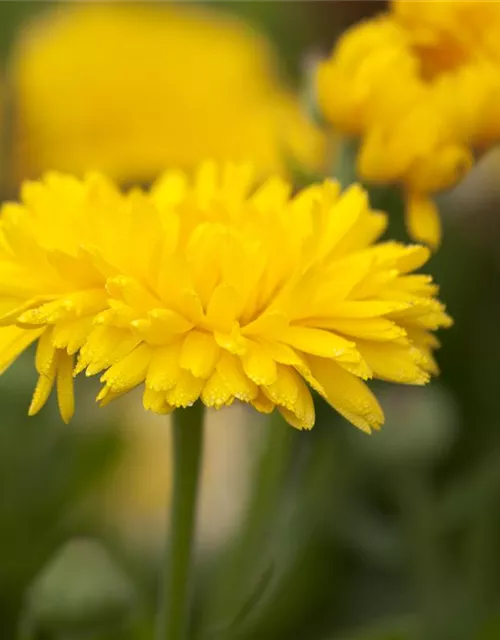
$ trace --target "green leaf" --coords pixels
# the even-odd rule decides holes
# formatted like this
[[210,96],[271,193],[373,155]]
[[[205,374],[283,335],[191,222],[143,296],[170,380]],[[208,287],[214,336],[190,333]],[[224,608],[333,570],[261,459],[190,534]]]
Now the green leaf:
[[[84,498],[91,493],[118,459],[121,448],[121,440],[118,432],[109,425],[103,424],[92,430],[63,425],[59,418],[54,419],[49,407],[34,418],[27,418],[26,411],[32,391],[33,364],[22,358],[2,378],[0,386],[0,401],[2,406],[0,425],[0,613],[14,594],[21,594],[57,547],[68,535],[75,521],[75,515]],[[92,525],[87,521],[84,526]]]
[[91,630],[114,624],[120,624],[133,613],[136,596],[134,586],[131,580],[98,541],[83,538],[73,540],[65,544],[50,561],[38,577],[30,590],[28,600],[28,618],[39,628],[48,630],[60,634],[72,634],[78,631]]

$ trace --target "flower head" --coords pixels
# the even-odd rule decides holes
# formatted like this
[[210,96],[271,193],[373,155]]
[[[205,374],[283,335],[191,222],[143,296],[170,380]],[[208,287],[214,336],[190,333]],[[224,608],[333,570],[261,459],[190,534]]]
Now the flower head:
[[0,300],[2,311],[0,366],[5,369],[29,343],[38,341],[35,362],[40,377],[29,412],[34,413],[43,405],[56,380],[62,417],[68,421],[73,410],[72,373],[100,374],[103,387],[97,399],[103,404],[144,384],[143,407],[162,414],[200,401],[218,409],[238,399],[265,413],[277,407],[293,426],[310,429],[314,421],[314,407],[307,383],[349,420],[367,432],[383,423],[383,412],[363,381],[373,377],[400,383],[424,384],[437,369],[430,352],[438,345],[432,331],[450,323],[429,276],[412,274],[428,259],[428,249],[391,242],[373,244],[385,227],[386,215],[369,209],[366,193],[356,184],[342,194],[337,183],[328,181],[292,195],[289,183],[274,177],[255,189],[250,168],[245,165],[219,167],[211,162],[202,165],[192,183],[181,172],[167,172],[148,193],[138,189],[122,194],[100,174],[82,180],[51,173],[42,181],[23,185],[22,203],[4,205],[0,239]]
[[261,177],[286,172],[290,159],[309,172],[319,168],[323,160],[323,135],[302,111],[297,97],[283,85],[278,73],[277,55],[266,38],[241,21],[211,10],[161,3],[157,6],[144,6],[140,3],[97,3],[62,5],[36,21],[22,32],[13,56],[11,74],[19,122],[21,144],[17,145],[17,174],[22,178],[36,178],[50,168],[82,175],[89,170],[98,170],[120,182],[151,181],[167,167],[195,168],[204,158],[238,161],[251,159]]
[[331,58],[320,65],[317,77],[318,99],[325,117],[342,132],[360,138],[357,167],[360,177],[369,182],[401,184],[405,192],[409,230],[413,237],[436,247],[440,240],[440,226],[437,209],[430,196],[455,185],[470,169],[477,154],[500,139],[500,122],[497,116],[500,105],[500,48],[492,25],[500,23],[500,4],[488,2],[409,2],[401,0],[392,3],[390,12],[354,27],[346,32],[334,49]]

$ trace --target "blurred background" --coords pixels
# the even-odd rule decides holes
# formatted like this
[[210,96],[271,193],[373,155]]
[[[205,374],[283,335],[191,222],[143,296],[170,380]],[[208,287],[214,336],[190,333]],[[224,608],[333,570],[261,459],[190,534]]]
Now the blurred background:
[[[368,438],[317,401],[317,424],[311,433],[298,433],[273,418],[269,421],[241,407],[209,414],[198,521],[197,580],[192,637],[201,640],[444,640],[496,640],[500,638],[500,399],[498,380],[500,301],[498,290],[500,272],[499,155],[495,152],[484,158],[460,187],[442,199],[445,244],[428,265],[457,324],[442,337],[440,379],[424,389],[375,385],[388,419],[381,433]],[[100,168],[125,186],[135,181],[148,185],[163,168],[177,165],[189,170],[205,157],[252,159],[261,177],[277,171],[301,184],[329,173],[337,163],[335,142],[323,136],[311,103],[311,72],[315,59],[329,52],[337,37],[350,25],[385,8],[382,2],[332,2],[88,3],[0,2],[0,175],[2,200],[16,198],[22,181],[52,169],[77,173]],[[92,382],[78,386],[78,411],[70,427],[62,424],[52,403],[35,419],[26,416],[36,377],[30,353],[0,377],[0,637],[9,640],[144,640],[152,638],[170,495],[170,440],[167,419],[144,414],[138,398],[124,399],[101,411],[94,408]],[[401,216],[391,217],[390,236],[406,239]],[[385,198],[380,205],[397,206]]]

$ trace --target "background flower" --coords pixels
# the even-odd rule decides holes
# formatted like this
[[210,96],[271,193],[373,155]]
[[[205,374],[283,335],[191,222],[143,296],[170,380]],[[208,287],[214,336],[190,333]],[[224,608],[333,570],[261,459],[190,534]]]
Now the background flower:
[[322,166],[324,141],[318,129],[307,119],[296,96],[281,83],[275,51],[264,36],[244,22],[209,9],[179,5],[124,3],[76,3],[58,7],[26,28],[18,42],[11,67],[14,90],[16,95],[20,142],[16,147],[18,177],[36,177],[49,168],[81,174],[90,169],[99,169],[119,181],[150,181],[167,166],[192,168],[207,156],[222,160],[252,160],[261,175],[288,172],[290,161],[310,172]]
[[390,11],[347,31],[336,46],[330,59],[321,64],[318,71],[318,100],[326,118],[347,135],[359,138],[357,169],[362,180],[380,184],[394,183],[402,185],[405,194],[408,226],[413,237],[436,247],[440,241],[440,225],[436,206],[431,199],[431,195],[454,186],[471,168],[474,156],[495,143],[500,135],[497,113],[500,106],[500,58],[498,45],[493,45],[491,26],[500,22],[500,8],[496,3],[468,2],[396,2]]

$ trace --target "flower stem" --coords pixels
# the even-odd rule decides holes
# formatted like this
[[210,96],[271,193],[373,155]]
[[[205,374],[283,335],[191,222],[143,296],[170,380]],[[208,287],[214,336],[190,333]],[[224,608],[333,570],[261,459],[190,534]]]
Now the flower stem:
[[191,592],[190,583],[198,485],[203,438],[203,405],[198,402],[190,408],[176,410],[173,415],[173,459],[174,471],[173,494],[171,510],[170,540],[166,559],[164,579],[164,600],[160,605],[160,612],[157,631],[157,640],[186,640],[188,630],[189,600]]

